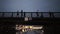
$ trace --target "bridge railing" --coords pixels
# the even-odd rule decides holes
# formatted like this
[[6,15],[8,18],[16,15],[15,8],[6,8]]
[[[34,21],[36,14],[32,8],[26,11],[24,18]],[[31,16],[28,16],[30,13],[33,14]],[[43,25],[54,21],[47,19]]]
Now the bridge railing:
[[0,18],[3,17],[14,17],[18,18],[19,17],[24,17],[22,18],[27,17],[29,17],[38,18],[36,17],[41,18],[47,18],[45,17],[50,18],[54,18],[54,17],[58,18],[59,17],[60,19],[60,12],[0,12]]

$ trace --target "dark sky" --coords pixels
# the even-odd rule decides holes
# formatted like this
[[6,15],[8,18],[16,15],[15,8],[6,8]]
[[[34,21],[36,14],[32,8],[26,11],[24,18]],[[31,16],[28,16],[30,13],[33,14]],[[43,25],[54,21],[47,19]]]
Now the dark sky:
[[33,12],[37,12],[35,11],[39,10],[42,12],[46,12],[49,11],[49,10],[54,12],[58,11],[59,13],[60,9],[60,0],[0,0],[0,11],[6,12],[5,11],[9,12],[12,11],[10,12],[15,11],[20,10],[18,11],[23,10],[26,12],[31,12],[29,11]]

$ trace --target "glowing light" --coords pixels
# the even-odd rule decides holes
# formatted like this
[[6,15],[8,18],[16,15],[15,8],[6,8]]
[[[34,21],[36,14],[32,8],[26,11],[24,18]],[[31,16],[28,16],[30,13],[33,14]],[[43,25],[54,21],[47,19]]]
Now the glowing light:
[[23,20],[28,21],[28,17],[24,17],[26,18]]
[[23,32],[25,32],[23,28],[22,31]]
[[33,28],[33,26],[30,26],[30,28]]
[[44,28],[42,27],[41,25],[40,29]]
[[25,26],[25,28],[28,28],[28,26]]
[[42,27],[33,27],[33,29],[42,29],[44,27],[40,26]]

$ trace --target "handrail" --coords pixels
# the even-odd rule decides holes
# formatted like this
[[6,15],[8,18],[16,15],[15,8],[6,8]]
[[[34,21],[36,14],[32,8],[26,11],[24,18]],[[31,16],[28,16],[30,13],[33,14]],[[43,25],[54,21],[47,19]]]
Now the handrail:
[[[10,17],[14,17],[14,14],[15,14],[15,17],[27,17],[27,15],[30,17],[40,17],[43,18],[45,13],[51,18],[53,17],[54,18],[55,17],[55,13],[59,14],[60,15],[60,12],[0,12],[0,17],[9,17],[9,13],[11,13]],[[26,15],[26,14],[28,14]],[[7,14],[8,13],[8,14]],[[49,14],[49,15],[48,14]],[[34,16],[35,15],[35,16]]]
[[[53,13],[60,13],[60,12],[50,12]],[[6,13],[12,13],[12,12],[3,12]],[[41,12],[44,13],[50,13],[48,12]],[[17,13],[18,12],[14,12],[13,13]],[[28,12],[26,13],[30,13],[32,12]],[[31,13],[35,13],[37,12],[33,12]],[[0,12],[0,13],[4,13],[2,12]],[[41,13],[40,11],[39,13]],[[20,13],[20,12],[19,11],[19,13]]]

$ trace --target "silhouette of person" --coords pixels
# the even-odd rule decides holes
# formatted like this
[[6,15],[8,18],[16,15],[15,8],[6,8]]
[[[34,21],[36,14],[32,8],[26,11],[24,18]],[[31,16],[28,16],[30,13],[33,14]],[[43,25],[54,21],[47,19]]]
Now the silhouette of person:
[[21,10],[21,17],[23,17],[23,10]]
[[36,15],[37,13],[37,17],[39,17],[38,11],[40,10],[37,10]]
[[53,17],[54,17],[54,16],[53,12],[51,12],[49,11],[50,18]]
[[19,11],[17,9],[17,18],[19,15]]

